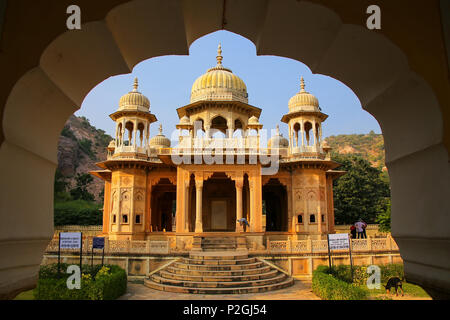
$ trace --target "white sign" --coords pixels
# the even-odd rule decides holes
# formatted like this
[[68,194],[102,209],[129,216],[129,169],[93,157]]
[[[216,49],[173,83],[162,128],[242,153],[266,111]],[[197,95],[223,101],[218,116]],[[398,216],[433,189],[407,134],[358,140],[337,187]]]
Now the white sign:
[[72,232],[63,232],[65,233],[60,233],[60,248],[63,249],[80,249],[81,247],[81,233],[79,232],[76,233]]
[[338,250],[349,249],[349,235],[345,233],[342,233],[338,234],[329,234],[328,236],[329,242],[329,246],[330,250]]

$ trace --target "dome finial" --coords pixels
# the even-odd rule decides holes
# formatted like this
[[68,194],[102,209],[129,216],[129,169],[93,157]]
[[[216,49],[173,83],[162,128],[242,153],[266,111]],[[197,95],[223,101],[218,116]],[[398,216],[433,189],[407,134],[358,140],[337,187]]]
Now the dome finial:
[[135,91],[139,90],[138,89],[138,79],[137,76],[134,80],[134,86],[133,84],[134,90]]
[[277,123],[276,128],[276,132],[278,136],[280,134],[279,130],[279,126]]
[[219,43],[217,52],[218,54],[216,58],[217,59],[217,63],[218,65],[222,65],[222,59],[223,61],[222,53],[221,44]]
[[162,124],[160,124],[159,127],[159,134],[162,135]]
[[305,92],[305,84],[303,76],[301,78],[301,92]]

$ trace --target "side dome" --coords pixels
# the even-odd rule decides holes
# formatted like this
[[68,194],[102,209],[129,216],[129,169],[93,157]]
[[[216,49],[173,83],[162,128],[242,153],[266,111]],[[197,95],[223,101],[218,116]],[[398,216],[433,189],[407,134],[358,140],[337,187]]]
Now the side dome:
[[169,139],[163,135],[162,130],[162,125],[160,125],[158,135],[155,136],[150,139],[150,146],[154,148],[169,148],[171,144],[171,143],[170,139]]
[[193,103],[197,101],[238,101],[248,103],[248,95],[246,86],[243,80],[222,65],[222,54],[221,45],[219,44],[218,48],[217,65],[195,80],[191,90],[191,95],[190,102]]
[[288,148],[289,146],[289,141],[281,135],[279,131],[279,127],[277,124],[277,130],[276,135],[271,137],[268,142],[268,148],[273,148],[271,147],[278,148]]
[[150,102],[148,98],[138,91],[138,80],[139,79],[135,78],[133,87],[135,88],[132,91],[121,97],[119,104],[119,110],[139,111],[148,112],[150,108]]
[[289,100],[288,106],[289,108],[289,112],[306,111],[320,111],[319,103],[317,98],[313,95],[309,93],[305,90],[305,85],[303,77],[301,77],[301,90]]
[[109,144],[107,148],[108,149],[114,149],[116,147],[116,143],[114,139],[112,139]]

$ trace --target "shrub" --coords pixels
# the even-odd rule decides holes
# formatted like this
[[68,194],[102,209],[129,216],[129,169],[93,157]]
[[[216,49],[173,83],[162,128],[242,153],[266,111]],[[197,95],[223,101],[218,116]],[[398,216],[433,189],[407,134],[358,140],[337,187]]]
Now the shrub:
[[69,290],[67,287],[67,279],[70,275],[65,272],[68,266],[67,264],[61,264],[61,274],[57,273],[57,264],[53,264],[48,266],[41,266],[38,283],[36,288],[33,292],[35,299],[46,300],[111,300],[116,299],[126,292],[127,284],[127,278],[125,270],[115,265],[104,265],[102,268],[99,264],[93,267],[89,266],[83,266],[81,282],[81,288]]
[[312,289],[314,293],[323,299],[328,300],[366,300],[368,297],[368,293],[367,291],[352,284],[341,280],[335,277],[326,266],[320,266],[313,272],[312,285]]
[[102,225],[102,218],[101,205],[96,203],[82,200],[72,200],[74,201],[60,202],[55,202],[54,207],[54,226],[67,225]]
[[[402,264],[389,264],[387,265],[380,265],[381,278],[380,280],[382,284],[387,283],[388,279],[392,277],[396,277],[403,278],[404,275],[403,266]],[[344,281],[348,283],[352,283],[351,273],[350,266],[346,265],[341,265],[339,266],[333,266],[330,272],[335,277],[340,280]],[[358,285],[365,285],[370,274],[367,273],[368,266],[353,266],[353,284]]]

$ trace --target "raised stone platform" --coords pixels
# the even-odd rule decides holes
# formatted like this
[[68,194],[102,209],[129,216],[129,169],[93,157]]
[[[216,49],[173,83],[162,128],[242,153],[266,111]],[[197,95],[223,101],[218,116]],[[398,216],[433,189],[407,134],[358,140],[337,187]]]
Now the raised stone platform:
[[201,239],[198,243],[201,247],[190,252],[189,258],[182,258],[178,259],[151,275],[144,281],[145,285],[151,288],[163,291],[185,293],[210,294],[232,294],[255,293],[280,289],[290,286],[295,282],[292,278],[272,267],[261,259],[249,257],[247,250],[237,249],[236,239],[231,238],[225,239],[215,238],[213,239]]

